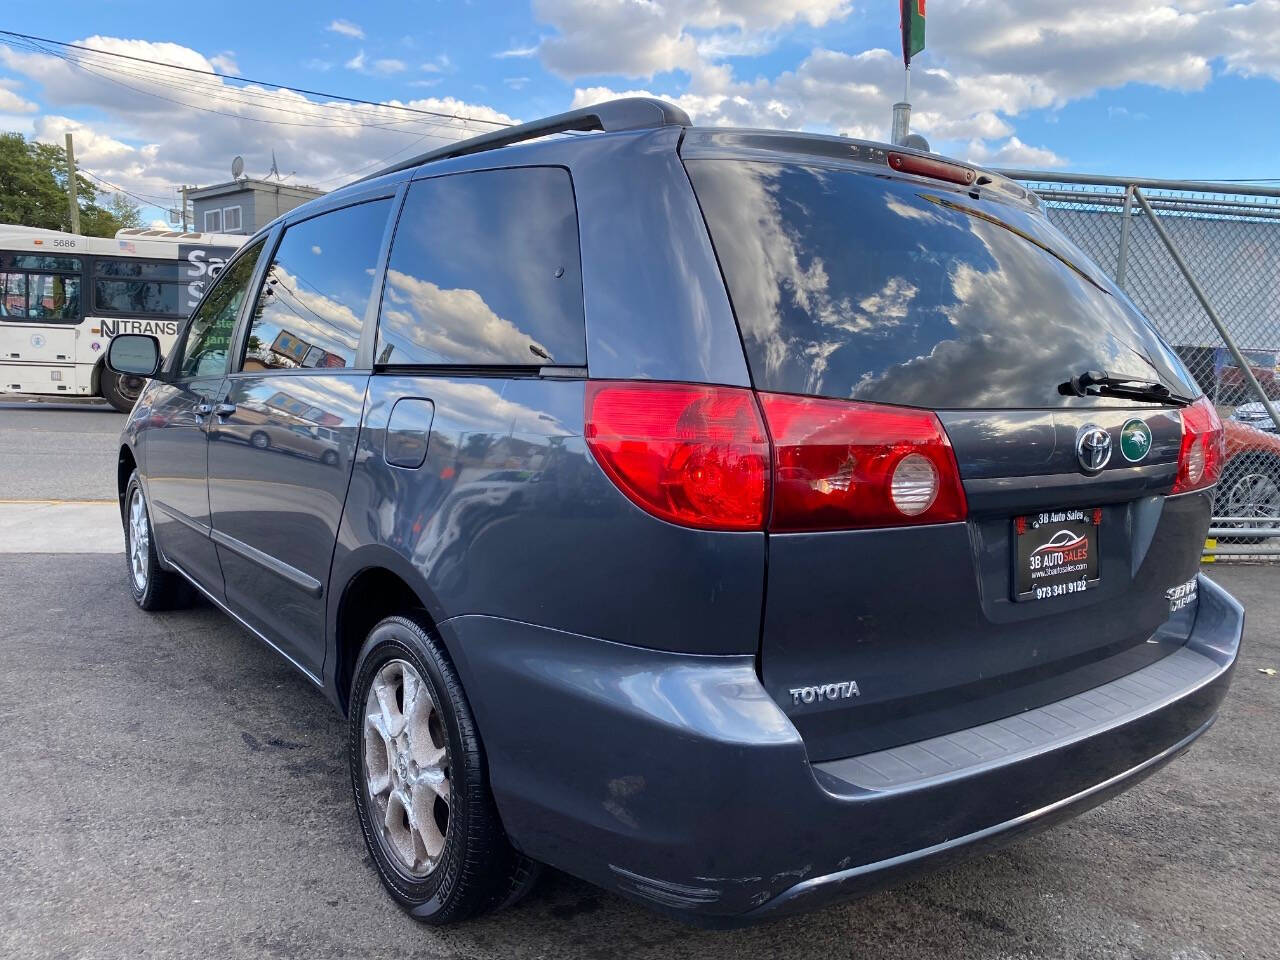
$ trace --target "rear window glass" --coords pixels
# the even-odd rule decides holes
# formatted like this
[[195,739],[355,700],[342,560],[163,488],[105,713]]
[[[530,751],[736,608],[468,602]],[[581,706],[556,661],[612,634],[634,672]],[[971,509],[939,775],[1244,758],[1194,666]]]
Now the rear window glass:
[[693,159],[686,162],[726,277],[756,386],[768,390],[940,408],[1045,407],[1113,402],[1062,396],[1056,387],[1085,369],[1163,382],[1178,393],[1198,393],[1180,361],[1133,306],[1078,249],[1041,216],[1006,203],[972,198],[968,193],[844,169],[794,163]]

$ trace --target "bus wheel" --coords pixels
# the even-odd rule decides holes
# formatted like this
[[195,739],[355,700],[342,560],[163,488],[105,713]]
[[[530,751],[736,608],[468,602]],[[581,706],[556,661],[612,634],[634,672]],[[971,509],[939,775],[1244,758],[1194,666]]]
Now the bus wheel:
[[119,412],[130,413],[146,383],[145,378],[121,375],[104,367],[101,373],[100,387],[103,397]]

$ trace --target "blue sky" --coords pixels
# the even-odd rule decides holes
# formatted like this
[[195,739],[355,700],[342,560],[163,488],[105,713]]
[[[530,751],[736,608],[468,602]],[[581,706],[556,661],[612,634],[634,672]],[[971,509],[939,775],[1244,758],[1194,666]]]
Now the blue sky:
[[[700,122],[788,127],[883,139],[902,83],[896,3],[837,0],[545,0],[476,3],[263,4],[218,15],[217,7],[121,2],[22,4],[4,28],[185,66],[490,120],[530,119],[621,92],[642,91],[674,98]],[[939,151],[990,164],[1207,179],[1280,178],[1280,0],[929,0],[927,48],[913,68],[914,125]],[[236,153],[245,156],[249,174],[265,174],[274,149],[282,174],[332,188],[389,155],[404,156],[487,127],[482,124],[420,121],[398,110],[354,107],[142,67],[94,53],[73,64],[32,50],[0,45],[0,128],[58,141],[71,129],[85,169],[150,201],[148,215],[158,215],[176,184],[217,182]]]

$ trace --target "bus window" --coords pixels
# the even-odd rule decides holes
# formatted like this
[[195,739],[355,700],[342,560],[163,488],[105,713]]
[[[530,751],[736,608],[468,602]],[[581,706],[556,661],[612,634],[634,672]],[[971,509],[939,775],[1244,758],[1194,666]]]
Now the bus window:
[[80,277],[44,274],[0,273],[0,288],[4,291],[0,302],[0,316],[10,319],[21,319],[45,322],[76,320],[80,318]]
[[177,315],[181,312],[179,306],[179,289],[177,284],[137,281],[97,280],[94,285],[94,298],[96,311],[111,313]]
[[0,317],[13,318],[26,318],[26,303],[27,279],[25,274],[13,273],[0,273]]
[[80,258],[51,255],[13,254],[3,258],[6,265],[14,269],[33,271],[56,271],[78,273],[82,270]]
[[32,274],[28,278],[28,317],[44,321],[78,320],[80,304],[80,277]]
[[186,313],[181,304],[180,265],[177,261],[148,261],[129,258],[98,258],[94,264],[94,307],[96,312],[110,313],[179,316]]

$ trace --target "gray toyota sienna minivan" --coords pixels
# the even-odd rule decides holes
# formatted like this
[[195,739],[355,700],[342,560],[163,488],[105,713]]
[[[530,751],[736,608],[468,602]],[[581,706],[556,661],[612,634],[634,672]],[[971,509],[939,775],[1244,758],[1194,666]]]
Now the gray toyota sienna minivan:
[[200,593],[293,664],[349,717],[350,773],[360,825],[379,876],[397,902],[419,919],[445,924],[515,901],[545,863],[689,920],[727,925],[811,908],[1070,816],[1126,789],[1180,753],[1213,723],[1237,658],[1244,612],[1198,568],[1224,443],[1219,418],[1175,354],[1118,288],[1046,219],[1036,196],[1000,176],[911,149],[784,132],[698,128],[670,104],[631,98],[445,146],[289,212],[249,241],[214,281],[167,359],[149,337],[117,336],[109,349],[113,370],[150,377],[121,438],[118,478],[131,592],[143,610],[173,607]]

